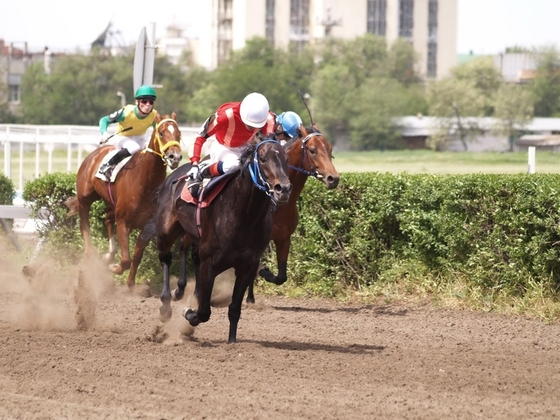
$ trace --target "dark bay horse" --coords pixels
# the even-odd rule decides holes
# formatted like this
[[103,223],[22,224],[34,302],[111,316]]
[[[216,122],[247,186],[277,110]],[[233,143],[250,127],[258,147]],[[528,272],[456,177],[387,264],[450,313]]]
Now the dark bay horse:
[[[102,160],[113,147],[104,145],[88,155],[79,168],[77,176],[77,196],[68,200],[67,204],[71,211],[79,213],[81,233],[85,244],[85,254],[87,255],[92,251],[89,215],[91,205],[98,200],[103,200],[106,205],[106,217],[105,222],[108,232],[110,250],[104,257],[107,262],[112,263],[117,250],[114,235],[114,222],[121,254],[119,263],[109,265],[109,270],[118,275],[130,268],[127,284],[131,289],[134,285],[136,273],[146,247],[152,237],[144,231],[147,221],[155,214],[155,206],[152,201],[152,195],[159,185],[166,179],[167,168],[176,169],[181,161],[181,133],[176,121],[176,115],[173,111],[172,115],[156,116],[156,125],[149,143],[145,149],[133,155],[120,171],[114,183],[107,182],[95,176]],[[136,242],[132,261],[129,249],[129,235],[134,228],[141,230]]]
[[[231,303],[228,310],[229,326],[228,343],[236,342],[237,330],[244,294],[257,273],[261,256],[269,242],[272,228],[272,209],[287,204],[292,188],[288,176],[288,155],[277,140],[266,139],[256,144],[249,145],[241,157],[242,166],[230,178],[227,185],[206,208],[200,209],[180,198],[182,188],[186,183],[183,178],[191,165],[184,165],[170,175],[158,190],[157,210],[155,219],[156,242],[163,271],[163,287],[161,295],[160,319],[167,322],[172,316],[171,299],[180,300],[183,296],[186,284],[186,276],[184,271],[186,250],[191,244],[196,281],[194,294],[199,308],[185,308],[183,315],[193,327],[209,320],[211,313],[211,298],[215,277],[229,268],[235,268],[235,281]],[[178,238],[183,238],[180,249],[181,259],[181,272],[177,287],[172,293],[170,289],[169,270],[172,259],[172,246]]]
[[[309,176],[313,177],[323,182],[328,189],[337,188],[340,177],[332,162],[332,147],[316,126],[312,124],[310,128],[301,127],[299,135],[284,145],[289,157],[289,178],[293,188],[288,204],[277,209],[272,215],[273,223],[271,238],[275,245],[278,269],[278,274],[274,275],[266,266],[259,271],[259,275],[269,282],[279,285],[283,284],[287,279],[287,263],[291,242],[291,236],[295,231],[298,224],[298,213],[297,202]],[[253,287],[255,282],[251,282],[248,289],[247,303],[255,303]]]

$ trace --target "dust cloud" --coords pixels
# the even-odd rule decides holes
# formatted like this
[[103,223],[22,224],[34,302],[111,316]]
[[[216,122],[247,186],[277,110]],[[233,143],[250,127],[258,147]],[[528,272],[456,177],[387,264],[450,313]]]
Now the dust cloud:
[[60,268],[60,264],[42,255],[28,266],[26,266],[28,250],[24,249],[19,254],[13,245],[0,235],[0,253],[2,257],[2,273],[0,277],[0,291],[9,293],[10,298],[9,305],[0,309],[0,320],[9,321],[23,330],[36,331],[62,331],[102,327],[96,319],[96,310],[100,297],[106,296],[115,290],[111,275],[99,260],[83,262],[81,267]]

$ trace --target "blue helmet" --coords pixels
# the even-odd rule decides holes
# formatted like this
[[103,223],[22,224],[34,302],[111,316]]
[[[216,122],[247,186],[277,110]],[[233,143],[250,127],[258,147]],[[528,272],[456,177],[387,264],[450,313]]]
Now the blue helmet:
[[300,117],[297,113],[290,111],[286,111],[288,112],[284,112],[277,116],[277,123],[281,126],[283,131],[291,138],[292,138],[298,134],[298,131],[302,122]]

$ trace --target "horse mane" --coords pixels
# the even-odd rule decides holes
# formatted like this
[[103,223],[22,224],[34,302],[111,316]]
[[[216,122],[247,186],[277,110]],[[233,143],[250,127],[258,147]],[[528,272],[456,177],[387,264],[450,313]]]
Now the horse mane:
[[250,164],[252,155],[260,142],[267,140],[272,140],[277,141],[275,134],[271,134],[265,135],[260,134],[256,136],[256,140],[248,142],[247,144],[243,146],[240,157],[240,165],[243,169]]

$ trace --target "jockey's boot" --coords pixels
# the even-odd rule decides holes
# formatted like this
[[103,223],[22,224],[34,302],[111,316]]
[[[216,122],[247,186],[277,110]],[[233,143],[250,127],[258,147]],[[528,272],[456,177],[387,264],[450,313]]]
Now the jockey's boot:
[[122,149],[119,151],[104,164],[99,168],[99,173],[105,175],[107,179],[111,179],[112,172],[118,163],[127,157],[131,156],[130,152],[126,149]]
[[202,184],[205,178],[211,178],[223,174],[222,167],[222,162],[211,163],[204,161],[199,164],[199,171],[197,177],[189,180],[187,184],[190,192],[193,197],[198,197],[200,187]]

